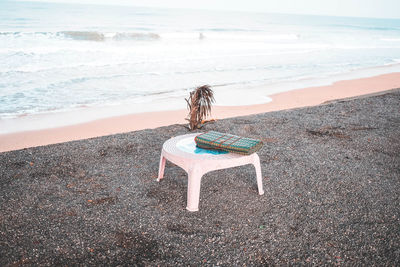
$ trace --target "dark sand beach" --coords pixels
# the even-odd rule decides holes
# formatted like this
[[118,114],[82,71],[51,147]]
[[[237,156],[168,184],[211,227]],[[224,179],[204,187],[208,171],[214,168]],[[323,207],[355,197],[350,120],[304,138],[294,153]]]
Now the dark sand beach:
[[1,153],[0,158],[0,266],[39,265],[51,266],[58,265],[213,265],[313,265],[332,264],[398,266],[400,261],[400,90],[396,89],[378,95],[335,101],[322,105],[221,120],[206,125],[201,131],[214,130],[263,139],[265,146],[259,151],[265,195],[258,196],[254,168],[249,166],[211,172],[203,177],[202,182],[199,211],[191,213],[186,210],[187,177],[185,171],[167,162],[164,181],[156,182],[160,153],[163,142],[170,137],[188,133],[184,125],[177,125]]

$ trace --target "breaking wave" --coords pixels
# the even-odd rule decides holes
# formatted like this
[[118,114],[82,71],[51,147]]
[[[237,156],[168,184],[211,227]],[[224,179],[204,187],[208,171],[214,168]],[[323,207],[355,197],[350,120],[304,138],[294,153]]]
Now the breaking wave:
[[160,39],[160,35],[156,33],[147,32],[109,32],[87,31],[61,31],[57,32],[0,32],[0,36],[4,36],[17,38],[26,37],[38,37],[59,38],[63,38],[72,40],[76,40],[93,41],[100,42],[108,40],[121,41],[132,40],[147,41],[156,40]]
[[91,31],[64,31],[59,33],[62,34],[66,37],[76,40],[101,41],[105,41],[107,39],[111,39],[116,41],[129,40],[156,40],[160,38],[159,34],[153,33],[142,33],[128,32],[106,33]]
[[155,40],[160,39],[160,35],[159,35],[155,33],[117,33],[113,36],[113,40]]
[[65,36],[65,37],[70,38],[76,40],[80,40],[99,41],[104,41],[105,39],[105,35],[102,33],[97,32],[93,32],[87,31],[88,32],[82,31],[64,31],[59,33]]
[[155,41],[161,39],[205,39],[224,40],[228,39],[239,40],[258,40],[262,41],[297,40],[301,37],[299,34],[291,33],[283,34],[257,33],[254,31],[248,31],[236,29],[232,30],[204,29],[199,29],[199,31],[179,32],[166,32],[161,35],[157,33],[151,32],[110,32],[88,31],[69,31],[47,32],[0,32],[0,36],[15,38],[37,38],[62,39],[82,41],[91,41],[100,42],[112,40],[113,41]]

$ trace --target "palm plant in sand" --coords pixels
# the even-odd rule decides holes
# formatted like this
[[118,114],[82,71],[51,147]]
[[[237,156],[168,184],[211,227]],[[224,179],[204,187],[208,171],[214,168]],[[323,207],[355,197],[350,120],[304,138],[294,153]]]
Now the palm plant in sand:
[[187,105],[189,112],[187,120],[189,121],[189,129],[192,130],[196,129],[201,128],[203,121],[207,116],[211,114],[211,106],[215,101],[212,90],[209,85],[204,85],[199,87],[198,87],[190,93],[189,99],[185,99],[187,103]]

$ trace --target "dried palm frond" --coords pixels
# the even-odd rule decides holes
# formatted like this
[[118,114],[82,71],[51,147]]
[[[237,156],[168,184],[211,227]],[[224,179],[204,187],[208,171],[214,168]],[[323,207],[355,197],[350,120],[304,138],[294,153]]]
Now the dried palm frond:
[[188,118],[189,124],[189,129],[192,130],[196,129],[200,127],[202,122],[207,116],[211,114],[211,106],[215,101],[212,90],[209,85],[204,85],[197,88],[190,93],[189,99],[185,99],[189,110]]

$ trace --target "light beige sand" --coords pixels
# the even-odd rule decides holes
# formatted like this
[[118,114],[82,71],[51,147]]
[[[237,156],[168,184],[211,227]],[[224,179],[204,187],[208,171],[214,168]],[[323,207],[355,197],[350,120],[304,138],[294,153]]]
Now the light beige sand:
[[[0,135],[0,152],[20,149],[28,147],[32,147],[88,138],[132,131],[149,128],[154,128],[174,124],[181,124],[186,123],[185,118],[188,112],[187,110],[179,110],[175,111],[152,112],[146,113],[134,114],[98,120],[86,123],[57,128]],[[213,118],[218,119],[254,114],[272,111],[308,106],[317,105],[332,100],[375,93],[395,88],[400,88],[400,73],[392,73],[373,77],[351,80],[340,81],[328,86],[323,86],[301,89],[277,94],[270,96],[273,101],[269,103],[256,105],[228,107],[217,106],[213,107]]]

